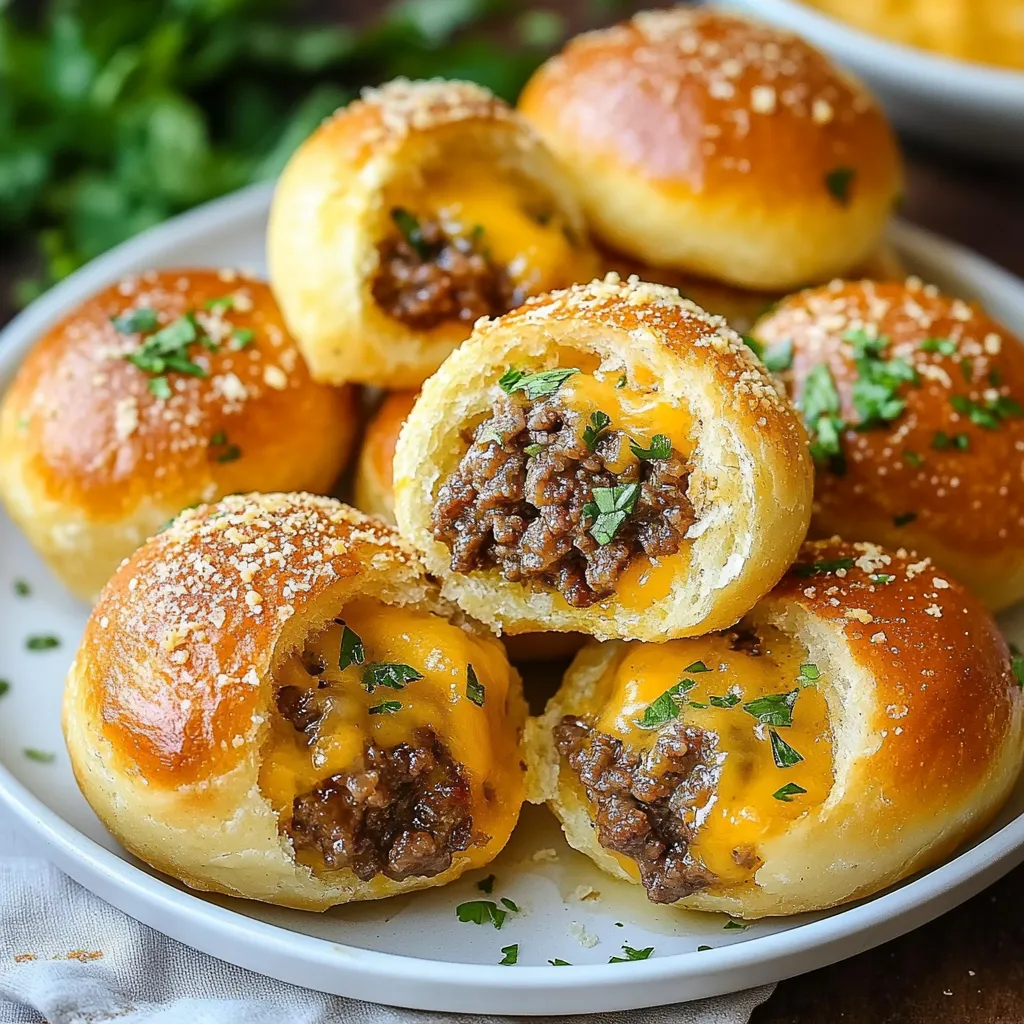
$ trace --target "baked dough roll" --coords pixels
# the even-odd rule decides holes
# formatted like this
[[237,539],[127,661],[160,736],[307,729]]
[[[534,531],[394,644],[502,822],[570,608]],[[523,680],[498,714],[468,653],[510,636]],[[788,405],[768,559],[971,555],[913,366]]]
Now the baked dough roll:
[[523,800],[521,734],[525,716],[520,680],[499,642],[443,601],[418,560],[388,527],[330,499],[298,494],[235,496],[187,513],[124,564],[100,597],[67,680],[63,727],[77,780],[92,808],[127,850],[192,887],[309,910],[441,885],[492,860],[510,836]]
[[813,481],[805,436],[797,417],[735,332],[671,289],[612,276],[535,299],[502,318],[479,322],[472,337],[426,384],[400,435],[395,461],[395,501],[400,531],[423,554],[430,571],[443,579],[443,591],[471,614],[508,632],[575,630],[602,638],[666,639],[730,626],[773,586],[790,564],[806,532]]
[[269,218],[268,255],[273,289],[316,379],[330,382],[357,381],[389,388],[416,388],[468,334],[479,316],[504,313],[530,295],[591,278],[597,269],[580,208],[566,173],[536,135],[505,103],[477,85],[437,80],[414,82],[400,79],[373,90],[323,123],[293,156],[279,181]]
[[183,508],[233,492],[282,489],[329,490],[349,459],[358,422],[355,390],[329,388],[313,382],[266,284],[231,270],[164,270],[122,280],[85,301],[42,335],[25,359],[0,407],[0,494],[12,518],[58,576],[80,599],[92,600],[123,559]]
[[818,464],[812,534],[872,541],[894,547],[906,546],[928,555],[980,595],[995,610],[1024,598],[1024,353],[1023,343],[979,308],[910,279],[906,283],[840,282],[791,296],[752,329],[806,418]]
[[645,262],[752,290],[783,291],[850,272],[875,249],[901,189],[901,166],[896,140],[881,108],[861,85],[803,40],[773,27],[713,9],[678,6],[639,14],[623,24],[577,37],[536,72],[519,97],[519,109],[571,172],[594,236],[609,247]]
[[750,918],[818,910],[873,894],[946,857],[989,822],[1015,785],[1024,752],[1024,695],[999,630],[978,599],[923,558],[835,540],[806,544],[794,569],[734,630],[661,644],[591,643],[578,654],[546,712],[528,726],[528,792],[533,801],[547,800],[561,821],[568,841],[612,875],[643,886],[650,901]]

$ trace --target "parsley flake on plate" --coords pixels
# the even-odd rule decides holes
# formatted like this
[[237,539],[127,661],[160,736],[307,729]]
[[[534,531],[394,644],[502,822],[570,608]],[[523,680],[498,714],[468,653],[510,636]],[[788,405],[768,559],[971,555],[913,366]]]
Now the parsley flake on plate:
[[654,947],[649,947],[639,950],[624,944],[622,948],[624,955],[623,957],[614,956],[609,958],[608,963],[620,963],[643,960],[650,958],[654,951]]
[[515,943],[501,948],[501,952],[504,957],[497,963],[500,965],[513,965],[517,964],[518,960],[519,945]]
[[573,965],[569,962],[558,958],[550,959],[549,958],[548,963],[553,966],[569,966]]
[[25,579],[18,578],[13,581],[13,590],[15,595],[20,598],[24,598],[31,595],[31,588],[29,583]]
[[735,919],[730,918],[724,926],[723,930],[746,930],[749,926],[749,924]]
[[500,908],[495,902],[488,900],[476,900],[463,903],[456,907],[456,913],[459,921],[463,923],[472,923],[480,925],[490,923],[499,931],[508,915],[508,911]]
[[55,754],[48,751],[44,751],[33,748],[24,748],[23,752],[24,756],[30,760],[40,763],[52,763],[55,759]]
[[53,635],[33,635],[26,638],[25,645],[27,650],[35,652],[46,651],[55,649],[61,646],[61,642],[59,638]]
[[476,883],[476,887],[481,891],[487,894],[491,894],[497,877],[493,874],[491,874]]
[[5,679],[0,679],[0,697],[4,696],[11,690],[11,685],[9,681]]

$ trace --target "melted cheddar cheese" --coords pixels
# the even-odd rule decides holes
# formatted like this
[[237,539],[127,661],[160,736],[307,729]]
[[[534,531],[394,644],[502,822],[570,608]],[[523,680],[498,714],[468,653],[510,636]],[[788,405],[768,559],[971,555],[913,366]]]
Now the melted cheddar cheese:
[[579,251],[564,220],[550,202],[532,197],[521,182],[482,171],[479,166],[463,163],[449,169],[442,175],[429,177],[415,194],[393,198],[393,205],[405,206],[420,219],[437,219],[449,237],[474,238],[479,235],[478,249],[487,253],[496,264],[505,267],[512,281],[523,294],[534,294],[567,284],[574,279],[573,268],[580,258]]
[[[472,788],[474,831],[504,842],[523,802],[518,730],[509,712],[510,670],[502,645],[495,639],[468,633],[439,616],[418,609],[387,605],[368,599],[358,599],[345,606],[337,619],[307,641],[305,648],[289,654],[274,672],[276,685],[315,691],[325,713],[315,726],[303,733],[275,710],[260,775],[260,787],[284,824],[291,815],[293,801],[330,776],[361,769],[366,747],[371,743],[387,748],[413,742],[418,729],[431,729],[466,772]],[[365,682],[368,669],[374,664],[407,665],[423,676],[395,689],[379,685],[370,692]],[[354,632],[362,643],[363,663],[339,668],[344,627]],[[482,704],[468,696],[469,666],[483,690]],[[469,848],[467,858],[486,863],[485,847]],[[313,675],[306,666],[312,662],[324,669]],[[380,709],[385,702],[399,703],[399,708]],[[479,702],[480,692],[472,687],[472,694]],[[315,856],[304,850],[303,859]]]
[[[601,682],[594,703],[599,710],[595,728],[637,749],[647,750],[658,740],[659,728],[641,726],[646,710],[669,689],[683,681],[679,700],[681,720],[717,735],[718,781],[705,806],[691,809],[698,831],[689,851],[717,877],[716,887],[750,884],[758,866],[760,844],[827,799],[833,781],[832,742],[827,703],[820,689],[805,677],[816,673],[816,666],[807,666],[807,650],[774,627],[759,627],[761,655],[733,649],[727,633],[657,644],[628,644]],[[767,696],[794,692],[790,726],[761,723],[753,712],[764,708],[750,703]],[[771,738],[772,731],[803,759],[788,767],[779,767]],[[640,877],[632,860],[616,855],[623,867],[635,877]],[[805,791],[786,790],[787,784]]]

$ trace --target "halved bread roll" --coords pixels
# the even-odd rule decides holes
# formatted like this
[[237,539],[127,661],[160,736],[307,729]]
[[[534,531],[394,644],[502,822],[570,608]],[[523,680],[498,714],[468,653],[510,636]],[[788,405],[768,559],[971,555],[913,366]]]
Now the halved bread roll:
[[398,527],[443,582],[443,592],[473,616],[513,633],[536,630],[579,631],[602,638],[666,639],[730,626],[776,583],[794,557],[806,531],[813,480],[803,427],[766,372],[731,329],[670,289],[610,275],[604,280],[537,298],[501,318],[479,322],[472,336],[426,384],[400,435],[395,460],[395,498]]
[[268,230],[268,258],[273,289],[316,379],[333,383],[353,381],[393,388],[416,388],[469,333],[477,317],[504,313],[530,295],[591,278],[597,269],[583,217],[567,174],[535,133],[502,101],[482,87],[465,82],[436,80],[415,82],[400,79],[371,90],[324,122],[291,158],[276,188]]
[[506,843],[524,799],[521,735],[526,712],[519,679],[499,642],[443,601],[418,560],[389,528],[329,499],[297,494],[235,496],[188,513],[137,552],[107,585],[91,617],[68,679],[64,704],[64,733],[79,786],[99,817],[128,850],[191,887],[310,910],[440,885],[490,861]]
[[999,630],[980,602],[925,559],[834,539],[807,544],[785,579],[731,631],[662,644],[592,643],[578,654],[546,712],[528,726],[529,796],[550,803],[571,843],[612,875],[643,885],[652,901],[749,918],[817,910],[869,895],[945,858],[989,823],[1018,779],[1024,754],[1024,695]]

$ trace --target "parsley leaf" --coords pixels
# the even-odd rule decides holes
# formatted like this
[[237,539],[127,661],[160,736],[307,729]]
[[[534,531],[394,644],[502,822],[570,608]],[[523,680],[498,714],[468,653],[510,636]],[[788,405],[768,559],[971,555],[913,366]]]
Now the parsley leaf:
[[149,308],[139,308],[127,312],[111,319],[112,324],[118,332],[126,334],[135,333],[147,333],[154,330],[159,326],[156,312]]
[[634,456],[642,460],[648,461],[667,458],[671,455],[672,447],[669,437],[662,434],[656,434],[651,438],[650,447],[646,449],[642,448],[637,442],[631,440],[628,445]]
[[904,450],[903,455],[907,463],[913,468],[920,468],[924,463],[924,458],[919,453],[908,450]]
[[626,485],[609,487],[596,487],[592,489],[593,501],[586,503],[583,508],[583,515],[593,520],[589,531],[596,541],[603,546],[611,542],[629,514],[633,513],[640,491],[639,482]]
[[372,663],[367,665],[363,672],[362,683],[368,693],[373,693],[377,687],[384,687],[396,690],[404,689],[407,684],[423,678],[422,674],[410,666],[396,663]]
[[794,705],[799,694],[799,689],[795,689],[787,693],[764,695],[743,705],[743,710],[754,717],[761,724],[782,727],[788,727],[792,725],[792,714]]
[[39,750],[34,748],[25,748],[23,751],[25,757],[36,762],[49,764],[55,760],[55,754],[51,752]]
[[367,712],[371,715],[388,714],[394,714],[401,709],[402,705],[400,701],[384,701],[379,704],[370,707]]
[[1014,675],[1019,686],[1024,690],[1024,656],[1016,644],[1010,644],[1009,648],[1011,655],[1011,667]]
[[411,212],[402,207],[393,207],[390,212],[391,219],[405,240],[420,258],[425,260],[431,256],[431,249],[423,237],[419,221]]
[[921,351],[928,352],[934,352],[944,356],[951,356],[956,354],[958,349],[956,342],[948,338],[938,338],[930,337],[923,340],[918,346]]
[[686,667],[683,671],[688,674],[698,674],[712,671],[702,660],[698,660]]
[[520,371],[511,369],[499,379],[499,384],[507,394],[522,390],[528,399],[533,400],[555,393],[570,377],[581,372],[578,368],[558,368],[525,375]]
[[792,339],[786,339],[765,348],[762,360],[766,368],[772,373],[781,373],[788,369],[792,366],[794,348]]
[[346,625],[344,625],[341,640],[338,667],[342,671],[353,665],[363,665],[365,660],[365,651],[363,643],[359,635]]
[[641,728],[648,729],[655,728],[679,716],[683,695],[695,686],[695,681],[688,679],[684,679],[670,687],[651,703],[644,711],[642,718],[638,719],[637,723]]
[[831,196],[841,205],[848,206],[851,196],[851,187],[856,174],[856,170],[848,166],[839,166],[825,174],[825,185]]
[[232,330],[229,346],[233,351],[239,351],[251,344],[255,337],[255,333],[252,329],[238,327]]
[[496,878],[495,874],[491,874],[476,883],[476,887],[481,891],[491,895]]
[[499,961],[499,965],[515,965],[518,961],[519,944],[512,944],[501,948],[503,958]]
[[733,919],[730,918],[724,926],[722,930],[745,930],[749,927],[748,923]]
[[458,920],[463,923],[472,923],[480,925],[490,923],[499,931],[508,914],[506,910],[499,908],[495,902],[488,900],[477,900],[463,903],[455,907]]
[[548,963],[553,966],[569,966],[573,965],[569,962],[558,958],[550,959],[549,958]]
[[17,597],[24,598],[31,595],[31,588],[29,583],[25,579],[18,578],[13,581],[13,591]]
[[61,646],[61,642],[59,638],[53,635],[33,635],[26,638],[25,645],[27,650],[35,652],[46,651],[55,649]]
[[470,663],[467,668],[466,697],[476,706],[481,707],[484,705],[485,697],[485,687],[479,682],[473,666]]
[[710,704],[715,707],[725,709],[731,708],[737,705],[741,699],[739,695],[734,693],[729,693],[719,696],[713,695],[709,697]]
[[807,428],[811,435],[811,454],[817,464],[829,466],[834,472],[841,472],[845,469],[840,436],[846,424],[840,415],[840,397],[830,370],[826,364],[822,363],[813,367],[806,377],[798,405],[803,415]]
[[603,411],[598,410],[592,413],[590,417],[589,423],[584,430],[583,437],[584,443],[590,451],[594,451],[600,435],[611,424],[611,417]]
[[773,793],[774,798],[783,802],[791,802],[796,795],[804,794],[808,791],[794,782],[789,782]]
[[532,443],[524,447],[524,452],[529,456],[537,455],[545,450],[546,446],[539,443]]
[[931,447],[936,450],[945,450],[951,448],[956,448],[962,451],[968,450],[970,446],[970,439],[967,434],[961,433],[951,435],[943,431],[936,431],[931,443]]
[[774,729],[770,729],[769,733],[773,757],[776,766],[780,768],[791,767],[804,760],[803,756],[781,738]]
[[0,697],[5,696],[10,690],[11,686],[9,681],[5,679],[0,679]]
[[158,376],[150,379],[148,383],[148,390],[155,397],[161,400],[169,400],[172,396],[172,390],[166,376]]
[[984,429],[995,430],[1000,427],[1002,419],[1021,416],[1024,410],[1016,400],[1007,396],[1000,396],[983,404],[962,395],[952,395],[949,401],[956,412],[969,418],[972,423]]
[[820,677],[820,671],[816,665],[812,663],[805,663],[800,666],[799,679],[812,682],[817,681]]
[[901,527],[913,522],[918,518],[918,514],[914,512],[907,512],[893,516],[893,525],[896,527]]
[[[481,431],[476,438],[476,443],[483,445],[491,443],[495,443],[499,445],[503,444],[504,440],[500,432],[493,428],[488,428]],[[534,446],[527,446],[528,449]]]
[[610,957],[608,963],[620,963],[643,960],[650,958],[654,951],[654,947],[649,947],[639,950],[635,949],[624,944],[622,947],[625,956],[621,957]]
[[886,584],[895,580],[895,576],[891,574],[879,573],[869,575],[869,579],[872,583],[881,584]]

